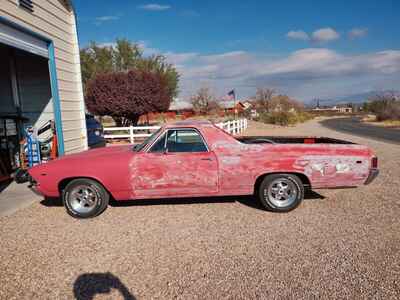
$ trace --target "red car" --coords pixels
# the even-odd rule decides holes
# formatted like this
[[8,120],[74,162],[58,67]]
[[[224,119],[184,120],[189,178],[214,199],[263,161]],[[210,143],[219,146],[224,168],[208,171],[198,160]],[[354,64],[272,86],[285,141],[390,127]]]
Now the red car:
[[218,196],[255,194],[266,209],[279,212],[287,212],[297,207],[303,199],[305,189],[353,187],[370,183],[378,175],[377,158],[370,149],[364,146],[345,141],[321,137],[234,137],[207,121],[183,121],[163,127],[141,144],[134,146],[115,146],[91,150],[78,154],[68,155],[51,162],[31,168],[29,172],[33,186],[42,194],[49,197],[61,197],[68,213],[75,217],[84,218],[97,216],[105,210],[111,197],[116,200],[162,198]]

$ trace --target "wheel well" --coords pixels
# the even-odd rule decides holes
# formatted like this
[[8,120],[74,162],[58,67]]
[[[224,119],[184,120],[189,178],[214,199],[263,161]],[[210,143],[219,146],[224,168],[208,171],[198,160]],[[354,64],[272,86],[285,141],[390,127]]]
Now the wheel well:
[[111,195],[111,194],[102,183],[98,180],[94,178],[88,177],[72,177],[68,178],[65,178],[59,182],[58,186],[58,190],[61,196],[62,194],[62,192],[67,185],[72,181],[76,179],[89,179],[95,181],[101,185],[102,186],[103,186],[106,191]]
[[290,172],[271,172],[273,173],[268,173],[260,175],[256,180],[254,187],[254,192],[256,193],[263,180],[267,175],[280,174],[287,174],[296,175],[300,179],[303,184],[304,187],[308,189],[312,188],[311,187],[311,183],[309,179],[306,175],[302,173]]

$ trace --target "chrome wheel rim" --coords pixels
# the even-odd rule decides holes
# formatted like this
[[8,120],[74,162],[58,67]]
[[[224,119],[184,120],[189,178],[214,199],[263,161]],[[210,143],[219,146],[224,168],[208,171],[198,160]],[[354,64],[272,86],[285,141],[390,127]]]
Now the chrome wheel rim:
[[67,201],[68,201],[69,205],[72,209],[78,213],[88,213],[92,211],[96,206],[98,202],[99,198],[97,193],[95,189],[89,186],[85,185],[79,185],[81,186],[74,187],[69,194]]
[[268,199],[274,206],[282,208],[283,207],[287,207],[293,204],[296,200],[298,196],[298,189],[296,185],[292,180],[285,178],[279,178],[274,180],[264,192],[264,196],[268,198]]

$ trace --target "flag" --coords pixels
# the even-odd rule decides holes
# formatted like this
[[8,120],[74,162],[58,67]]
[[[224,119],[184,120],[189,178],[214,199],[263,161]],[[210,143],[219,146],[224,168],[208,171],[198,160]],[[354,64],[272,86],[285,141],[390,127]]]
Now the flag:
[[230,100],[232,100],[236,99],[235,92],[236,91],[233,90],[229,91],[227,95]]
[[232,90],[228,92],[222,99],[222,100],[227,101],[231,101],[236,99],[235,92],[236,91]]

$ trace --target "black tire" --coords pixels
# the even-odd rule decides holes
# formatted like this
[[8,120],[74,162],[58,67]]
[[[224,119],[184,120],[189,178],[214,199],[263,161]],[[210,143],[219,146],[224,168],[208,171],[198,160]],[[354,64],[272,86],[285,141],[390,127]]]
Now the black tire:
[[29,181],[29,174],[27,170],[21,169],[20,168],[15,172],[14,179],[17,184],[19,184],[24,183]]
[[[259,199],[264,208],[271,211],[278,212],[288,212],[296,208],[301,203],[304,198],[304,188],[303,184],[299,178],[295,175],[281,173],[283,174],[273,174],[265,176],[257,191]],[[286,194],[281,196],[279,193],[285,193],[284,188],[286,183],[287,189],[291,191],[290,195]],[[280,200],[276,198],[284,199],[287,195],[290,200]],[[278,187],[280,182],[282,188]],[[272,192],[277,190],[278,188],[279,192]]]
[[[63,204],[67,211],[70,216],[77,218],[91,218],[99,215],[107,208],[110,198],[109,194],[101,184],[91,179],[83,178],[78,178],[80,179],[75,179],[68,183],[62,192],[62,198]],[[86,195],[86,197],[83,201],[82,199]],[[84,191],[88,191],[85,195]],[[90,201],[87,199],[90,198]]]

